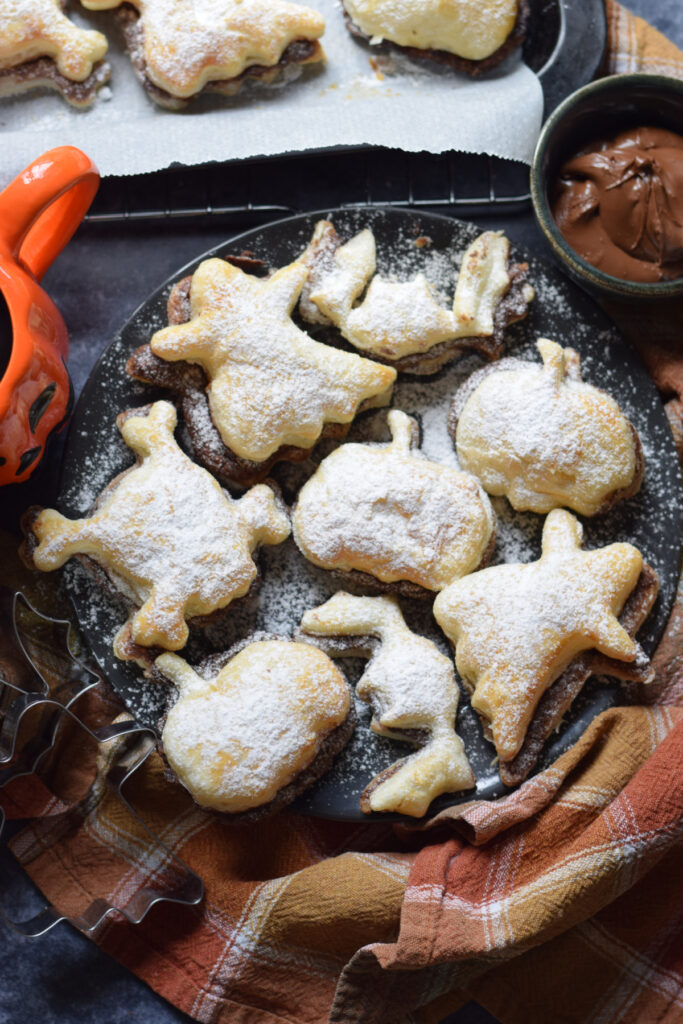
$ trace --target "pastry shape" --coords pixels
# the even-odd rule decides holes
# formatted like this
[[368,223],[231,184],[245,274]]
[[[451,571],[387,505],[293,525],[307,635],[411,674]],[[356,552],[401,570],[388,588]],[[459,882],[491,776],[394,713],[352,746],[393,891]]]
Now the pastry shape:
[[457,669],[464,683],[472,690],[472,706],[487,721],[500,760],[512,760],[521,748],[530,721],[543,694],[581,652],[594,649],[612,660],[629,663],[647,661],[642,650],[617,618],[638,581],[644,564],[640,552],[630,544],[618,543],[590,551],[582,551],[582,526],[568,511],[553,510],[544,523],[541,559],[532,563],[494,566],[454,583],[436,597],[433,615],[455,647]]
[[534,291],[525,280],[526,265],[510,263],[509,242],[502,232],[484,232],[465,251],[456,285],[452,309],[442,307],[422,272],[409,281],[392,281],[376,275],[376,247],[372,230],[364,229],[344,244],[329,220],[317,223],[310,245],[302,258],[311,269],[300,307],[303,317],[313,322],[333,323],[348,342],[367,355],[413,373],[432,373],[464,349],[475,349],[488,358],[496,358],[503,349],[505,327],[525,316]]
[[528,13],[526,0],[400,0],[343,0],[349,31],[376,46],[385,41],[415,57],[425,57],[475,76],[496,66],[513,50],[519,46],[524,38]]
[[[316,342],[294,324],[290,316],[307,275],[306,267],[297,260],[266,279],[258,278],[219,258],[203,262],[192,277],[190,294],[191,320],[158,331],[150,341],[151,354],[165,361],[199,364],[209,381],[206,390],[211,417],[227,450],[251,472],[258,472],[262,465],[291,447],[308,451],[319,440],[326,424],[347,426],[360,408],[388,403],[396,376],[395,370]],[[154,372],[144,379],[154,380]]]
[[39,570],[48,571],[61,567],[73,554],[91,557],[136,609],[117,636],[114,648],[119,657],[128,657],[128,644],[176,650],[183,648],[188,638],[187,619],[210,614],[245,594],[258,574],[252,556],[258,544],[280,544],[289,534],[288,518],[278,506],[272,489],[260,484],[235,502],[207,472],[187,458],[174,440],[175,408],[162,400],[147,408],[121,415],[117,421],[124,439],[137,455],[139,463],[119,476],[104,490],[92,515],[73,522],[51,508],[31,515],[26,525],[30,531],[29,560]]
[[[361,807],[364,813],[375,811],[396,812],[416,817],[423,816],[436,796],[472,788],[476,783],[461,740],[455,732],[458,692],[452,663],[431,641],[415,634],[407,627],[395,597],[359,597],[339,592],[322,606],[306,613],[302,619],[300,636],[332,638],[329,653],[368,657],[370,661],[356,688],[357,695],[373,707],[371,729],[380,736],[417,743],[421,749],[412,755],[397,762],[372,780],[361,796]],[[351,637],[357,638],[354,643],[343,639]]]
[[93,102],[98,88],[109,79],[110,68],[103,60],[107,50],[107,40],[100,32],[80,29],[64,13],[65,3],[60,0],[2,0],[0,7],[0,97],[44,87],[59,91],[68,102],[77,107],[84,107]]
[[641,485],[644,465],[641,445],[636,431],[609,394],[582,381],[578,354],[549,340],[540,338],[537,345],[543,361],[542,366],[514,358],[477,372],[456,397],[449,418],[449,428],[455,440],[460,467],[478,476],[489,495],[505,495],[515,509],[544,513],[563,505],[589,517],[636,493]]
[[409,596],[425,596],[424,590],[439,591],[456,579],[476,569],[489,556],[494,543],[495,517],[489,501],[475,477],[433,462],[411,447],[417,433],[416,423],[398,409],[387,414],[392,440],[389,445],[346,443],[325,458],[301,490],[293,515],[293,532],[297,545],[308,560],[324,569],[360,573],[363,582],[385,590],[388,585]]
[[[620,661],[601,654],[596,650],[586,651],[576,657],[544,693],[535,710],[519,752],[510,760],[499,760],[498,767],[501,780],[506,786],[515,786],[521,783],[534,767],[546,741],[556,732],[587,680],[592,676],[607,676],[633,683],[649,683],[653,677],[653,669],[642,648],[638,647],[636,658],[631,662]],[[657,574],[644,562],[637,584],[627,599],[618,620],[631,638],[635,638],[639,629],[649,615],[657,596],[658,588]]]
[[176,686],[179,696],[166,717],[161,736],[162,752],[175,775],[200,806],[233,815],[278,810],[327,770],[335,756],[347,741],[353,728],[352,703],[348,683],[328,656],[307,644],[278,639],[251,641],[219,667],[215,664],[203,678],[182,657],[166,653],[157,658],[154,667]]
[[[126,1],[117,13],[135,70],[152,100],[170,109],[181,109],[204,90],[230,95],[238,91],[247,77],[269,82],[280,76],[287,67],[318,62],[325,58],[318,40],[325,30],[324,18],[314,9],[282,0],[131,0]],[[90,11],[118,8],[124,0],[81,0]]]

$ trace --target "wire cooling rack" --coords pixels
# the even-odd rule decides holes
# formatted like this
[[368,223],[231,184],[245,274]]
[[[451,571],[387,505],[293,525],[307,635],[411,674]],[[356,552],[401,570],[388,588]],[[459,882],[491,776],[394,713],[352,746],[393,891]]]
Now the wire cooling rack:
[[[385,205],[409,208],[476,212],[492,208],[522,209],[529,201],[528,168],[524,164],[486,156],[450,152],[442,154],[409,153],[396,149],[360,147],[230,163],[174,168],[148,175],[105,178],[88,217],[90,222],[158,221],[173,218],[201,218],[212,217],[251,222],[319,208],[361,205]],[[605,0],[528,0],[529,24],[523,48],[524,60],[538,76],[544,95],[546,115],[570,92],[592,79],[601,64],[606,38]]]
[[362,148],[303,154],[231,164],[175,168],[147,175],[105,178],[87,219],[91,222],[154,221],[175,218],[278,216],[328,206],[380,205],[413,208],[485,209],[492,207],[521,208],[529,201],[527,165],[487,156],[451,152],[437,155],[379,148]]

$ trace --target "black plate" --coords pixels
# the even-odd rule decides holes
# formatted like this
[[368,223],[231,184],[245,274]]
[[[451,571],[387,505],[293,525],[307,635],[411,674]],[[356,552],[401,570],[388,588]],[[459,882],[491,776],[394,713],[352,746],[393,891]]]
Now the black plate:
[[[660,596],[639,638],[651,653],[662,633],[673,603],[678,578],[683,530],[683,495],[671,433],[655,387],[637,357],[590,298],[563,278],[554,267],[514,250],[515,257],[528,259],[537,296],[527,320],[509,330],[507,351],[538,359],[533,341],[543,335],[574,346],[582,356],[585,379],[605,388],[618,400],[641,435],[646,459],[646,476],[640,494],[603,516],[584,521],[587,548],[622,539],[637,545],[660,576]],[[92,372],[75,411],[67,442],[60,502],[61,511],[73,517],[85,514],[104,484],[134,461],[113,424],[118,411],[144,404],[162,395],[127,379],[123,369],[128,355],[166,323],[166,301],[173,282],[193,271],[200,259],[185,267],[141,305],[109,345]],[[338,588],[327,573],[306,563],[291,540],[260,552],[263,579],[259,593],[240,601],[224,626],[192,637],[184,655],[197,661],[213,646],[223,648],[258,628],[289,635],[306,609],[323,602]],[[333,212],[333,219],[344,236],[371,225],[377,240],[379,270],[411,274],[422,267],[438,286],[452,285],[453,260],[478,233],[476,226],[439,216],[378,209]],[[117,606],[103,596],[77,562],[68,568],[67,580],[84,635],[111,682],[140,721],[154,726],[166,699],[161,689],[145,683],[137,666],[116,661],[111,651],[111,638],[125,617]],[[359,795],[372,776],[406,752],[404,745],[380,739],[370,733],[368,708],[358,701],[360,721],[354,738],[329,774],[297,804],[301,810],[321,816],[360,821]],[[455,457],[445,429],[445,412],[455,388],[481,362],[473,355],[426,379],[401,375],[396,387],[394,404],[421,417],[424,452],[447,462]],[[247,233],[201,257],[249,249],[276,267],[290,262],[304,247],[320,214],[308,214],[274,223]],[[526,561],[538,557],[543,518],[530,513],[514,513],[504,499],[493,499],[499,519],[498,561]],[[539,766],[548,765],[581,734],[595,714],[619,700],[618,686],[589,682],[561,730],[547,746]],[[490,799],[506,792],[492,766],[495,750],[483,738],[477,716],[463,696],[457,723],[478,780],[476,795]],[[430,602],[402,602],[410,627],[432,637],[445,652],[448,648],[430,613]],[[352,427],[349,440],[388,438],[384,410],[359,416]],[[282,465],[273,473],[289,493],[300,470]],[[420,251],[414,243],[417,234],[428,234],[433,245]],[[355,683],[363,663],[343,662]],[[436,801],[437,807],[471,798],[471,793]],[[321,454],[335,446],[331,441],[320,446]]]

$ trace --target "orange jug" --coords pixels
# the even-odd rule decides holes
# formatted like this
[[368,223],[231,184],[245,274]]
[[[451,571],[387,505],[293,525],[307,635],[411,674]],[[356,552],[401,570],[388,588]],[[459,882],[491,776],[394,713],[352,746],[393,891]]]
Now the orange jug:
[[39,465],[49,435],[64,426],[72,409],[72,390],[65,362],[68,351],[68,334],[60,313],[38,282],[72,236],[91,203],[99,185],[99,173],[90,159],[77,148],[67,146],[54,149],[34,160],[0,195],[0,484],[20,483],[28,478]]

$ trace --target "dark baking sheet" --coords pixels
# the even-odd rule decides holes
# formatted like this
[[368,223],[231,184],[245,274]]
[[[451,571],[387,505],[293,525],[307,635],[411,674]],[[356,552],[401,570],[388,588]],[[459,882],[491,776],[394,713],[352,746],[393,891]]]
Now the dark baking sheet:
[[[602,517],[584,521],[587,548],[619,539],[634,542],[660,575],[660,597],[640,637],[647,650],[652,651],[663,630],[674,599],[680,561],[683,518],[683,498],[673,442],[661,402],[640,361],[593,302],[548,265],[516,251],[517,258],[528,258],[537,296],[527,320],[509,331],[508,352],[535,356],[534,338],[545,335],[575,347],[582,355],[585,379],[606,388],[622,405],[642,437],[646,459],[646,477],[640,494]],[[173,282],[193,270],[199,259],[181,270],[149,297],[114,338],[95,367],[77,405],[68,437],[59,505],[68,516],[84,515],[106,482],[134,461],[113,424],[118,411],[161,397],[151,389],[129,381],[123,370],[128,354],[166,322],[166,300]],[[263,579],[259,592],[239,604],[224,626],[206,636],[194,634],[185,654],[196,661],[208,648],[226,646],[257,628],[287,634],[298,625],[303,611],[323,601],[338,588],[327,574],[305,562],[290,542],[261,552]],[[379,270],[414,272],[427,259],[435,275],[479,233],[476,226],[438,216],[377,209],[333,212],[333,219],[345,235],[369,224],[377,235]],[[124,617],[119,607],[101,594],[78,565],[68,569],[68,583],[83,633],[113,685],[140,720],[154,726],[168,695],[143,681],[137,666],[117,662],[110,650],[111,639]],[[359,702],[360,720],[354,739],[330,773],[297,804],[310,814],[346,819],[361,819],[357,797],[372,776],[410,749],[370,734],[368,709]],[[399,377],[394,405],[421,414],[425,451],[433,456],[443,450],[442,410],[459,384],[481,361],[470,356],[431,378]],[[304,246],[319,215],[308,214],[255,229],[212,251],[211,255],[249,249],[275,267],[291,261]],[[539,554],[542,517],[512,512],[503,498],[494,500],[500,521],[499,560],[529,560]],[[505,792],[493,766],[494,750],[483,738],[477,717],[463,696],[458,723],[478,781],[476,795],[489,799]],[[590,682],[557,737],[548,745],[540,766],[549,764],[580,735],[594,715],[618,699],[619,689]],[[404,601],[402,605],[409,624],[447,649],[427,603]],[[385,412],[363,414],[354,424],[349,439],[386,438]],[[429,235],[433,245],[420,253],[413,244],[417,233]],[[273,473],[287,489],[292,484],[292,471],[284,467]],[[355,683],[363,663],[341,662]],[[436,806],[471,798],[473,793],[440,799]]]
[[[252,225],[261,211],[261,220],[322,206],[359,202],[396,203],[413,206],[443,205],[472,208],[528,202],[528,165],[519,162],[454,151],[440,154],[408,153],[398,149],[340,146],[333,149],[189,167],[175,166],[153,174],[105,177],[88,216],[95,221],[137,220],[224,215],[249,217]],[[531,15],[522,54],[529,67],[537,73],[543,90],[545,117],[570,93],[587,83],[597,74],[607,42],[604,0],[529,0]]]

